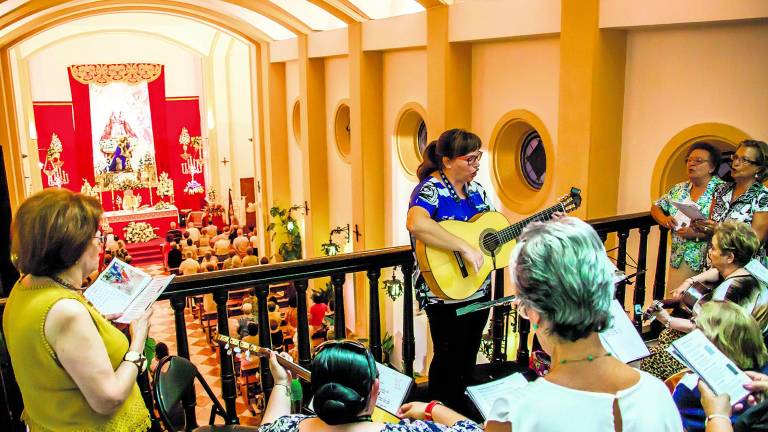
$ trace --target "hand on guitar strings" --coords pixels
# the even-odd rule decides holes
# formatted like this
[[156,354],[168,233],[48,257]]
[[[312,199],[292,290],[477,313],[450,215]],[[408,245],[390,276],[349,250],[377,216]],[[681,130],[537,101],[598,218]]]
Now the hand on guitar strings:
[[465,261],[470,263],[475,272],[478,273],[484,262],[484,256],[482,252],[474,248],[468,244],[460,251],[460,253]]

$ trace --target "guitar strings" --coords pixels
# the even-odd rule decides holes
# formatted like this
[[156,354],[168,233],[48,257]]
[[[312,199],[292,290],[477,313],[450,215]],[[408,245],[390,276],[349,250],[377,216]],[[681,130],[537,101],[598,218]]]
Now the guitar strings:
[[515,224],[494,233],[485,236],[482,243],[486,250],[495,250],[500,244],[505,243],[519,236],[525,226],[536,221],[544,221],[549,219],[556,212],[561,211],[565,211],[565,207],[564,203],[559,203],[535,215],[525,219]]

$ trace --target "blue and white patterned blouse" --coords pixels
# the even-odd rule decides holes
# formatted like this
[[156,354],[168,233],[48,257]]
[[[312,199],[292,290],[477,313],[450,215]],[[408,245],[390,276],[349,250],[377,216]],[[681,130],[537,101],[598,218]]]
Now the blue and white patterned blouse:
[[[482,186],[478,183],[473,181],[467,185],[465,193],[466,199],[462,199],[458,202],[452,197],[448,187],[438,179],[432,176],[428,176],[416,186],[411,194],[409,208],[416,206],[424,208],[429,214],[432,219],[438,222],[448,220],[468,221],[479,212],[495,211],[493,205]],[[416,297],[422,308],[428,304],[438,302],[438,298],[433,295],[420,275],[415,284]],[[490,276],[477,293],[462,301],[474,300],[487,294],[490,284]],[[416,242],[412,238],[412,243]]]
[[[452,426],[447,426],[427,421],[416,420],[418,421],[402,420],[397,424],[387,424],[380,430],[383,432],[480,432],[484,429],[474,422],[468,420],[464,420],[457,422]],[[293,414],[280,417],[272,423],[264,424],[259,427],[258,432],[298,432],[300,422],[313,416],[308,416],[301,414]]]

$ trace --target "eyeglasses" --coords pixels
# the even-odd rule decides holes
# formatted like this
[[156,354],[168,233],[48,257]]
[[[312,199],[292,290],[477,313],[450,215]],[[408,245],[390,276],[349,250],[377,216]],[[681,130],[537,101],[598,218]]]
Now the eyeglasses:
[[483,155],[483,151],[480,151],[476,154],[460,156],[456,157],[456,159],[460,159],[465,161],[470,165],[474,165],[478,163],[481,159]]
[[760,165],[757,161],[738,156],[734,154],[735,155],[731,155],[731,163],[734,164],[738,162],[739,163],[747,163],[753,165]]
[[695,158],[689,158],[687,159],[686,160],[686,164],[699,165],[705,162],[710,162],[710,160],[709,159]]

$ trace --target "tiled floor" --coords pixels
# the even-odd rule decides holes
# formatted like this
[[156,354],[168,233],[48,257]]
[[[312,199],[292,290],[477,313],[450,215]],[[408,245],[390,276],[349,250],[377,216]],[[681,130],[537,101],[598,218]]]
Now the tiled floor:
[[[185,317],[190,354],[190,359],[197,367],[222,404],[223,400],[221,395],[220,360],[217,352],[208,342],[199,321],[194,319],[189,309],[186,310]],[[171,355],[176,355],[177,353],[173,311],[168,300],[156,302],[153,306],[154,311],[151,324],[150,335],[158,342],[163,342],[167,344]],[[207,424],[210,414],[212,402],[201,386],[196,383],[197,403],[196,409],[198,424],[203,425]],[[242,396],[238,395],[236,403],[238,416],[242,425],[258,425],[262,414],[257,412],[255,417],[249,412]],[[154,275],[163,274],[162,266],[150,266],[141,268]],[[222,420],[218,417],[216,424],[223,424]]]

